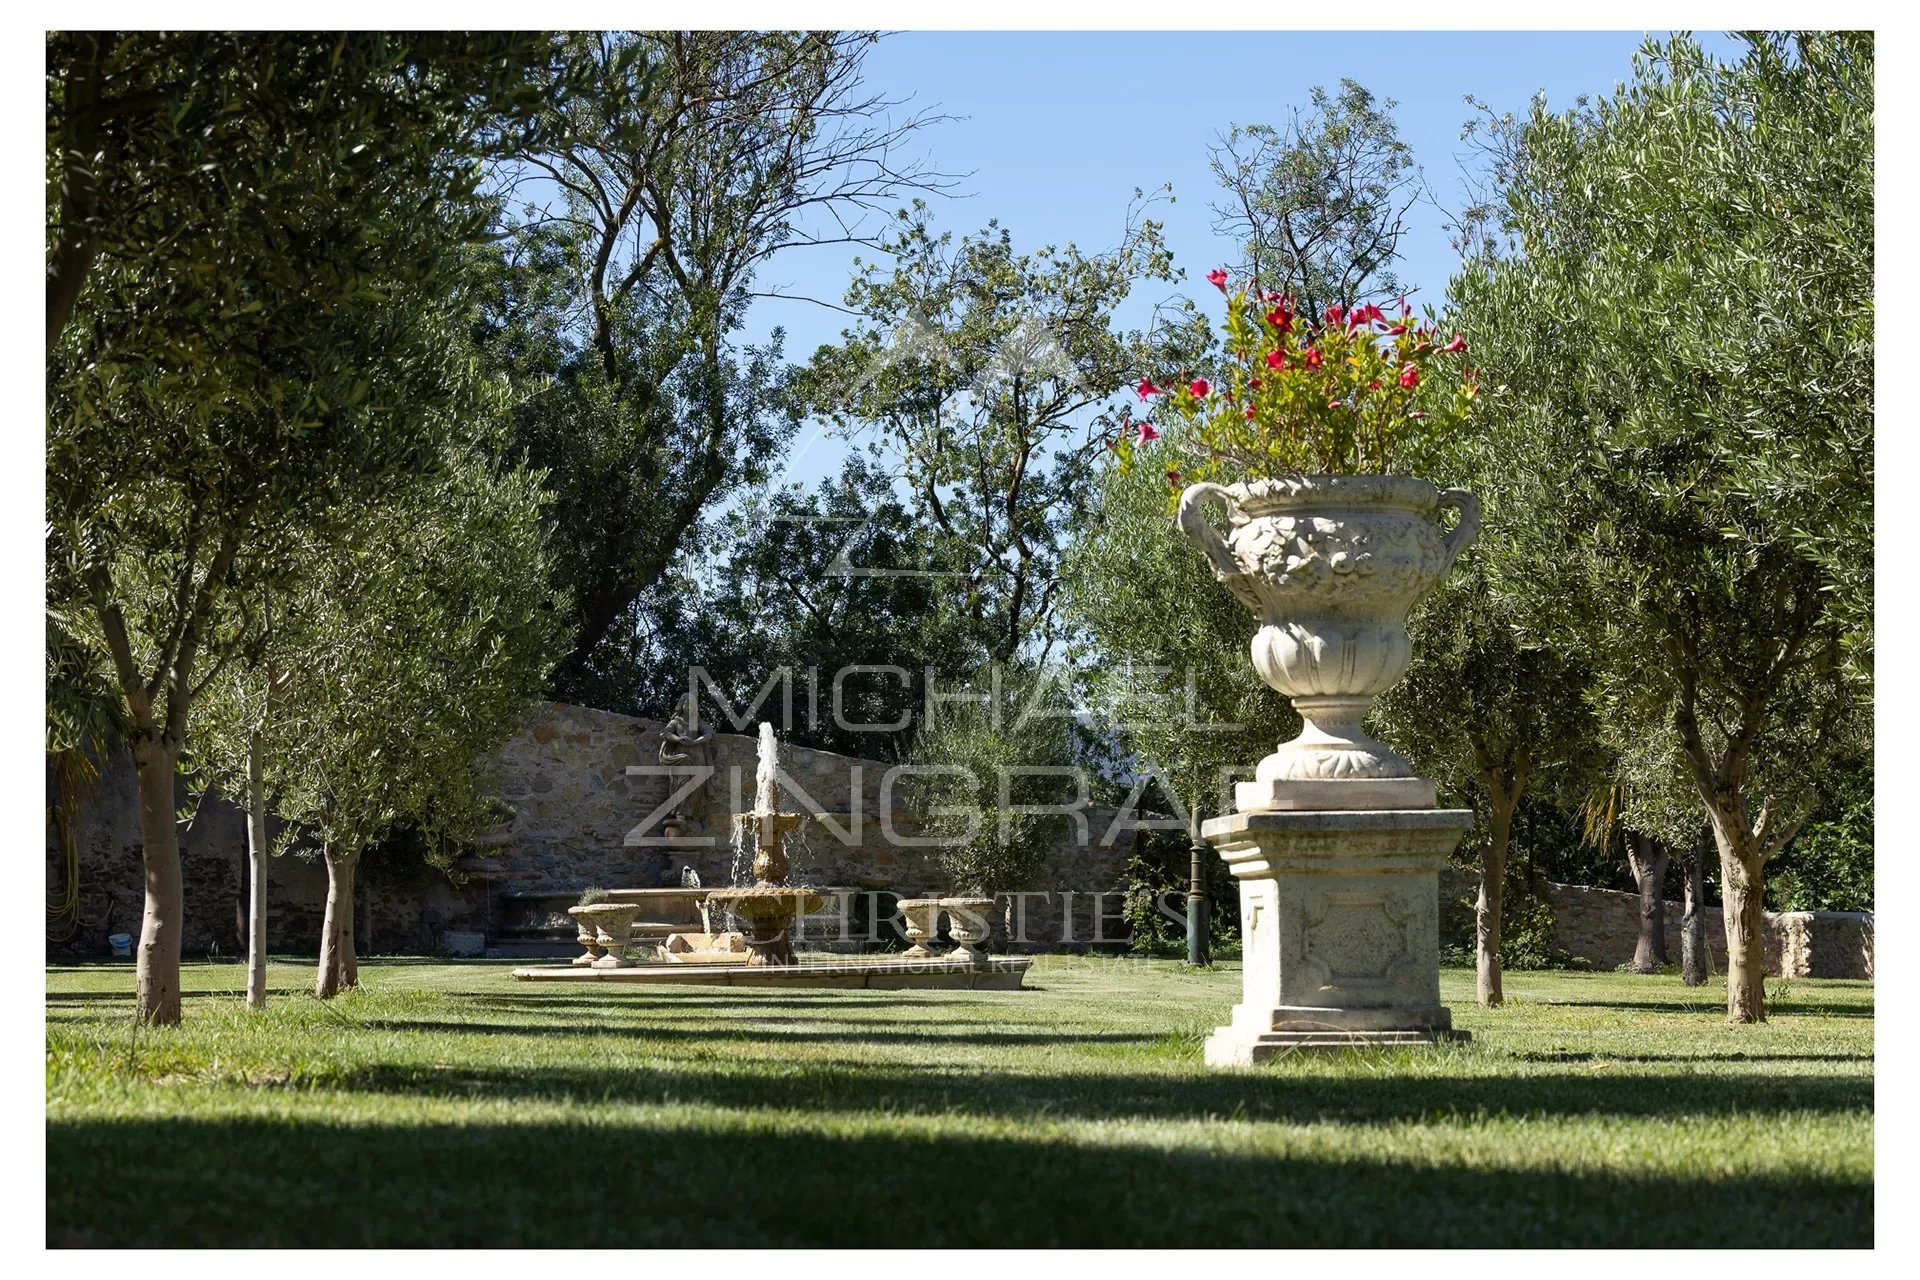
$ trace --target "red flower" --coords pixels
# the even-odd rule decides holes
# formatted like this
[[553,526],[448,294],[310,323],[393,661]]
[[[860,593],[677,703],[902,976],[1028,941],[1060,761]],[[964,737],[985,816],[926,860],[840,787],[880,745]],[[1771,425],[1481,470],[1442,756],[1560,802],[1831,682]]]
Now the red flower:
[[1194,379],[1188,389],[1193,396],[1198,399],[1206,399],[1211,389],[1209,382],[1203,378]]
[[1170,469],[1166,473],[1169,484],[1172,488],[1177,489],[1181,488],[1182,483],[1181,474],[1178,470]]
[[1266,362],[1269,368],[1276,370],[1283,370],[1285,366],[1285,360],[1284,353],[1277,349],[1267,353]]
[[1225,294],[1228,280],[1228,276],[1224,269],[1216,268],[1208,273],[1207,279]]
[[1377,379],[1369,382],[1369,389],[1374,390],[1380,389],[1381,384]]
[[1306,367],[1310,370],[1317,370],[1322,367],[1323,357],[1316,347],[1308,347],[1304,354],[1304,360]]
[[1345,311],[1339,304],[1332,304],[1325,310],[1325,322],[1330,326],[1338,326],[1342,324],[1345,316]]
[[1417,385],[1419,378],[1419,371],[1416,365],[1408,362],[1403,368],[1399,376],[1399,385],[1404,388],[1411,388]]
[[1143,401],[1153,395],[1161,394],[1163,390],[1152,383],[1149,377],[1143,377],[1137,385],[1136,390],[1139,398]]
[[1261,378],[1254,377],[1249,380],[1249,390],[1257,390],[1262,386]]
[[1291,330],[1293,316],[1288,307],[1283,304],[1275,307],[1265,315],[1267,322],[1282,333]]
[[1160,434],[1151,422],[1143,421],[1138,424],[1138,438],[1141,443],[1146,443],[1160,438]]
[[1403,335],[1408,331],[1408,327],[1404,322],[1395,324],[1386,330],[1387,336],[1396,337]]
[[1247,420],[1251,420],[1255,415],[1255,407],[1250,404],[1245,408],[1244,417]]
[[1341,407],[1342,403],[1337,397],[1329,400],[1327,406],[1329,410],[1336,410]]
[[1425,418],[1429,415],[1423,411],[1416,411],[1410,414],[1410,417],[1415,420],[1420,420]]
[[1466,351],[1466,342],[1462,334],[1456,333],[1452,341],[1438,350],[1443,353],[1457,353]]

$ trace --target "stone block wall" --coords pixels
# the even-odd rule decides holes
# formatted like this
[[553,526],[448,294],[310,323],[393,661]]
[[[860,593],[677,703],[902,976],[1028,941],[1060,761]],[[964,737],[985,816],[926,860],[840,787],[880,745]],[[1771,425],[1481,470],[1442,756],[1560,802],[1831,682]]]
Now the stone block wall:
[[[627,767],[659,765],[662,723],[566,704],[542,703],[531,709],[522,732],[502,748],[495,762],[499,794],[513,807],[514,818],[456,865],[452,878],[413,859],[372,854],[360,869],[358,939],[366,954],[432,952],[446,931],[477,931],[494,938],[518,924],[539,923],[586,885],[614,888],[675,885],[687,867],[709,886],[731,883],[738,869],[728,815],[751,808],[758,742],[744,734],[718,733],[709,742],[712,779],[678,805],[693,819],[676,837],[646,822],[680,783],[665,776],[628,776]],[[890,765],[782,744],[788,807],[812,813],[790,844],[795,881],[828,888],[909,896],[946,889],[911,813],[884,820]],[[141,842],[131,762],[122,752],[104,769],[75,823],[80,853],[80,921],[70,940],[49,941],[48,954],[104,953],[109,932],[138,933],[142,903]],[[1044,881],[1052,893],[1024,900],[1025,936],[1036,945],[1116,942],[1118,900],[1105,900],[1106,918],[1096,922],[1091,893],[1121,889],[1132,829],[1110,807],[1089,805],[1084,829],[1054,851]],[[246,823],[240,811],[216,796],[203,801],[181,838],[186,912],[183,946],[189,956],[242,953]],[[1767,942],[1770,971],[1787,976],[1872,977],[1873,926],[1871,913],[1788,913],[1770,916]],[[1615,968],[1632,958],[1638,918],[1636,894],[1556,883],[1548,888],[1558,945],[1598,968]],[[269,860],[269,946],[278,953],[316,952],[325,897],[325,868],[291,853]],[[48,896],[62,884],[64,862],[52,824],[47,825]],[[1724,936],[1716,911],[1707,931],[1718,969],[1725,971]],[[1668,904],[1668,954],[1679,958],[1679,903]],[[1442,892],[1472,899],[1471,874],[1447,875]]]
[[[446,930],[497,933],[520,906],[594,885],[611,888],[675,885],[688,867],[708,886],[731,883],[741,856],[732,844],[730,814],[751,808],[758,742],[744,734],[715,734],[709,745],[714,777],[679,805],[694,820],[674,838],[646,822],[680,783],[665,776],[628,776],[628,766],[658,766],[662,723],[578,706],[544,702],[531,709],[523,731],[502,748],[494,764],[498,792],[514,809],[513,819],[456,864],[452,878],[413,860],[371,854],[361,867],[358,938],[365,953],[433,951]],[[945,889],[912,815],[896,811],[891,826],[883,818],[890,765],[782,744],[781,769],[791,781],[784,803],[813,815],[789,843],[795,882],[908,896]],[[142,904],[141,841],[131,761],[123,752],[108,763],[76,821],[81,891],[78,927],[70,940],[49,943],[49,954],[105,952],[108,932],[138,933]],[[245,815],[219,796],[208,796],[181,838],[186,889],[185,954],[244,951],[238,904],[243,900],[246,854]],[[1027,935],[1036,940],[1061,937],[1066,912],[1077,912],[1073,937],[1086,940],[1091,931],[1086,893],[1120,888],[1131,832],[1109,807],[1089,806],[1084,831],[1055,851],[1045,878],[1049,886],[1081,895],[1027,901]],[[269,947],[276,952],[316,952],[326,893],[322,864],[290,854],[269,860]],[[47,825],[47,866],[50,897],[62,882],[65,865],[53,825]],[[183,787],[178,804],[192,803]]]
[[[1873,974],[1873,913],[1819,912],[1768,913],[1763,941],[1769,974],[1782,977],[1872,978]],[[1546,896],[1554,917],[1554,943],[1599,969],[1613,969],[1631,962],[1638,933],[1640,897],[1631,892],[1549,883]],[[1726,972],[1726,934],[1717,904],[1711,907],[1706,933],[1715,973]],[[1667,955],[1676,964],[1681,956],[1681,903],[1669,900],[1665,912]]]

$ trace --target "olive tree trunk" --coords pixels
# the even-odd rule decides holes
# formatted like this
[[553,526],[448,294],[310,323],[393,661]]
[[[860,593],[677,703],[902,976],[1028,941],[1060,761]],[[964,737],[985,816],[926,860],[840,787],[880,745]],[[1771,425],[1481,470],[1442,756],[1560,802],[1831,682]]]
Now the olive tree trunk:
[[1500,956],[1504,886],[1513,815],[1518,802],[1518,787],[1505,787],[1490,781],[1489,842],[1481,870],[1475,917],[1476,951],[1476,985],[1478,1002],[1485,1007],[1497,1007],[1503,1003],[1502,970]]
[[357,901],[359,895],[358,856],[348,860],[346,868],[346,889],[343,907],[342,938],[340,950],[341,984],[343,988],[355,987],[358,983],[357,951],[359,938]]
[[1710,831],[1703,828],[1701,834],[1682,855],[1683,909],[1681,926],[1682,982],[1689,987],[1704,985],[1711,971],[1711,957],[1707,943],[1704,868],[1707,845],[1711,838]]
[[1640,897],[1637,940],[1632,967],[1634,972],[1646,974],[1660,972],[1668,962],[1665,940],[1664,885],[1671,852],[1665,841],[1628,829],[1624,834],[1630,865]]
[[1722,870],[1722,912],[1727,941],[1728,1021],[1747,1024],[1766,1020],[1764,984],[1766,964],[1764,945],[1764,863],[1743,823],[1724,824],[1717,814],[1714,823]]
[[267,820],[262,739],[259,730],[250,735],[248,761],[248,876],[247,949],[248,967],[246,1002],[249,1008],[261,1009],[266,1006],[266,896]]
[[357,964],[353,958],[354,874],[357,858],[353,855],[338,855],[326,850],[324,857],[327,869],[328,885],[322,929],[321,948],[314,992],[319,999],[330,999],[344,989],[357,984]]
[[137,1020],[150,1025],[177,1025],[181,1020],[180,972],[183,889],[175,809],[175,764],[178,753],[164,746],[161,735],[151,727],[134,729],[130,744],[136,773],[142,835],[144,901],[136,964]]

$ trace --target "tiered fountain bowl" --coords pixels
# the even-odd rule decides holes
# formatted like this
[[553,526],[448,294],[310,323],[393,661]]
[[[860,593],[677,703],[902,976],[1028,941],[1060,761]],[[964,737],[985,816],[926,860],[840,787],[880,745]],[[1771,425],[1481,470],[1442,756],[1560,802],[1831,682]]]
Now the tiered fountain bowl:
[[784,838],[804,821],[804,814],[773,811],[763,785],[762,804],[752,813],[736,815],[735,822],[752,822],[757,829],[757,847],[753,865],[755,883],[750,886],[715,889],[709,893],[709,902],[731,912],[748,926],[748,966],[792,965],[795,959],[791,939],[793,921],[823,907],[826,895],[814,887],[789,885],[790,863],[784,849]]

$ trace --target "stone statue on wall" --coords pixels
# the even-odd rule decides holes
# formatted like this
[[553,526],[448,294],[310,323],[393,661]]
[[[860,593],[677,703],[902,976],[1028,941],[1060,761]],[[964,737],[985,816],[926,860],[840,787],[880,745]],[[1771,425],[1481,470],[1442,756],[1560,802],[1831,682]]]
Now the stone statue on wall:
[[[690,691],[677,705],[674,713],[662,730],[659,751],[660,764],[673,766],[711,768],[713,761],[712,739],[716,730],[710,725],[700,726],[696,697]],[[710,775],[702,778],[669,820],[704,822],[707,815]]]

